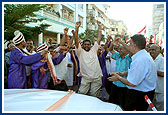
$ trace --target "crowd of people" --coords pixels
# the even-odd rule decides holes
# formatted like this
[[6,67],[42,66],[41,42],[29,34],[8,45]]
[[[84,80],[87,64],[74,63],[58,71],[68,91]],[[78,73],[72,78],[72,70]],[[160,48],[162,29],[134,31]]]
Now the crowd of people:
[[8,89],[21,88],[19,89],[33,88],[57,90],[66,91],[70,89],[76,91],[76,93],[93,96],[101,99],[107,102],[116,104],[126,111],[150,111],[151,109],[143,96],[147,95],[153,103],[157,110],[162,111],[164,110],[164,64],[163,51],[160,46],[150,42],[147,46],[146,44],[146,40],[144,36],[140,34],[136,34],[130,38],[130,40],[125,43],[119,38],[112,38],[111,36],[107,36],[106,43],[101,43],[102,31],[102,23],[97,20],[98,30],[98,37],[93,43],[88,39],[81,41],[78,36],[78,33],[81,23],[77,21],[75,30],[71,31],[73,36],[69,38],[68,33],[69,28],[65,28],[63,37],[61,40],[60,44],[52,44],[51,38],[48,43],[43,43],[35,49],[33,40],[29,40],[25,41],[24,35],[20,31],[16,30],[14,34],[13,42],[7,45],[8,49],[5,53],[5,71],[4,88]]

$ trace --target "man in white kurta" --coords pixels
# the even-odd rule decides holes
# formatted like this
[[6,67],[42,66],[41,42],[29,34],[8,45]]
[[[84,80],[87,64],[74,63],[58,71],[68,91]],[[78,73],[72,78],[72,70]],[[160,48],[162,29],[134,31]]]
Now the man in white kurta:
[[153,103],[157,110],[160,111],[164,111],[164,59],[161,55],[160,57],[160,47],[158,45],[152,44],[154,45],[151,45],[149,50],[150,54],[152,57],[155,63],[157,71],[157,86],[156,86],[154,98]]
[[76,49],[77,55],[79,59],[80,65],[80,70],[82,71],[80,71],[82,78],[81,84],[79,89],[79,93],[85,94],[89,93],[88,92],[90,88],[90,95],[95,96],[97,96],[99,93],[100,89],[102,85],[101,76],[102,78],[102,73],[98,59],[97,55],[98,45],[96,41],[94,45],[92,48],[91,48],[89,52],[86,52],[83,48],[82,50],[80,43],[78,49]]
[[75,43],[77,56],[79,60],[80,66],[80,74],[82,77],[81,84],[79,89],[79,93],[84,94],[88,94],[92,96],[98,97],[99,95],[100,90],[102,85],[102,72],[98,59],[97,52],[100,44],[101,36],[101,22],[97,22],[97,23],[99,27],[98,38],[96,42],[95,42],[93,46],[91,46],[91,41],[87,39],[83,41],[83,49],[81,46],[78,41],[78,30],[80,26],[81,23],[79,22],[76,23],[75,41]]

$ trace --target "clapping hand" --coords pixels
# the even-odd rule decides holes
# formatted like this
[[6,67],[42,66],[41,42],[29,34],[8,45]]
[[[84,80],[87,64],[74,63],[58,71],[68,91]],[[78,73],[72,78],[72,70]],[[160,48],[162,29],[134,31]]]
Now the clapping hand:
[[115,73],[113,73],[109,76],[112,76],[107,79],[110,81],[118,81],[119,79],[119,75]]

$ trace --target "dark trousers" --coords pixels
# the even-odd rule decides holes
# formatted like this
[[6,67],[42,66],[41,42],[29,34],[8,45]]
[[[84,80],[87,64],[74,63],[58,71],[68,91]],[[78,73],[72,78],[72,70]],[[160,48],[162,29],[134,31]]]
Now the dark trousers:
[[65,81],[66,80],[62,80],[60,84],[54,85],[53,80],[51,78],[50,81],[48,84],[48,89],[57,90],[64,91],[68,91],[68,87]]
[[125,99],[127,95],[126,96],[127,91],[127,87],[119,87],[115,85],[112,83],[110,95],[109,100],[110,103],[113,103],[119,105],[123,110],[125,106]]
[[125,105],[124,110],[129,111],[134,111],[132,110],[141,111],[147,111],[148,106],[149,106],[147,102],[145,100],[144,96],[147,95],[151,101],[152,99],[153,101],[154,95],[154,90],[147,92],[143,92],[131,89],[128,89],[127,92],[126,101]]

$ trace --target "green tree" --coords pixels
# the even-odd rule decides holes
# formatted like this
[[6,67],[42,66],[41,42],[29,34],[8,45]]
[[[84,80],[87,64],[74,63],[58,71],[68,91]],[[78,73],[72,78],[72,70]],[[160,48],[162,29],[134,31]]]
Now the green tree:
[[40,22],[44,20],[44,18],[37,18],[35,12],[36,12],[46,7],[45,5],[35,4],[5,4],[4,7],[4,36],[6,40],[10,40],[13,39],[14,35],[15,34],[13,34],[15,30],[19,30],[24,34],[25,38],[30,39],[34,39],[35,37],[33,36],[37,36],[39,33],[44,32],[47,27],[51,25],[45,24],[43,24],[43,23],[38,26],[32,27],[24,26],[27,24],[32,23],[36,23],[40,21]]
[[[98,36],[98,30],[92,30],[88,28],[87,28],[84,33],[80,33],[79,36],[79,38],[83,40],[86,39],[90,39],[92,42],[93,43],[95,38],[96,40]],[[102,39],[100,40],[105,41],[105,38],[103,34],[102,35]]]

